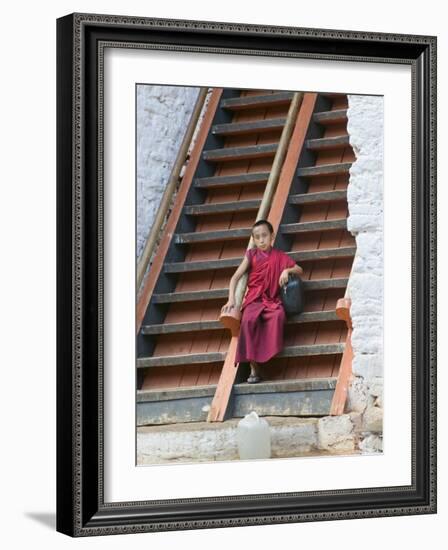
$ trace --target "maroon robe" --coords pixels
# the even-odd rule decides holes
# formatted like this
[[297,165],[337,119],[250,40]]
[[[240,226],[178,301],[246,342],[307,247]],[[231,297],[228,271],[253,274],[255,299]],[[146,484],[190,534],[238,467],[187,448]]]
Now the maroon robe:
[[252,361],[265,363],[283,349],[283,331],[286,315],[280,297],[279,279],[283,270],[297,265],[287,254],[282,251],[271,247],[267,252],[255,248],[247,250],[246,255],[249,261],[249,274],[246,294],[241,307],[242,313],[239,337],[235,359],[235,363]]

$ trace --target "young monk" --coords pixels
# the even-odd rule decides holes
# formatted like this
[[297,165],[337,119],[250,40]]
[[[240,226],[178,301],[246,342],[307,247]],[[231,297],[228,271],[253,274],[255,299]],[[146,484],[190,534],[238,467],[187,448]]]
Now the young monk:
[[255,383],[260,382],[259,363],[266,362],[283,349],[283,329],[286,316],[280,297],[280,287],[286,284],[290,273],[303,274],[303,270],[283,251],[273,248],[274,232],[271,223],[266,220],[259,220],[252,226],[252,235],[255,247],[247,250],[245,256],[230,281],[228,302],[222,307],[221,313],[230,313],[235,306],[235,290],[238,280],[249,269],[247,292],[241,307],[242,314],[235,363],[244,362],[250,362],[251,373],[246,382]]

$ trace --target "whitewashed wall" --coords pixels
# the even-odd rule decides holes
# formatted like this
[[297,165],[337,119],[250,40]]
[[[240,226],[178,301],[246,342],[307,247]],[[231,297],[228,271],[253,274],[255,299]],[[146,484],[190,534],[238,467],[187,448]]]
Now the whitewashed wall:
[[383,391],[383,98],[375,96],[348,95],[348,130],[351,145],[356,156],[356,161],[352,164],[347,194],[349,212],[348,221],[348,230],[355,236],[357,249],[349,284],[349,295],[352,301],[351,312],[353,326],[352,341],[354,355],[353,364],[353,379],[349,393],[348,408],[356,415],[361,435],[360,449],[368,452],[382,449]]
[[136,253],[139,258],[154,219],[189,121],[199,92],[199,88],[174,86],[164,86],[138,85],[137,90],[137,211],[137,238]]

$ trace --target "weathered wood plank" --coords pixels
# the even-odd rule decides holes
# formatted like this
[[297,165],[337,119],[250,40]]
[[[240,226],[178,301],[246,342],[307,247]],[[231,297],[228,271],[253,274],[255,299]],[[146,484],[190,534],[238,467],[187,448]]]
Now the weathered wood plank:
[[241,383],[234,385],[234,391],[235,395],[270,393],[281,393],[303,391],[334,390],[337,383],[337,377],[325,377],[323,378],[306,378],[289,380],[267,381],[262,381],[256,384]]
[[332,398],[334,393],[333,389],[325,390],[289,392],[280,394],[276,392],[270,393],[249,394],[235,395],[233,400],[232,417],[242,417],[254,410],[257,411],[258,416],[328,416],[330,410]]
[[207,414],[213,396],[193,396],[179,399],[173,399],[137,402],[136,406],[137,426],[154,425],[193,422],[206,422]]
[[328,111],[324,111],[313,114],[313,119],[317,124],[327,125],[346,122],[347,120],[347,109],[337,109],[339,110]]
[[[251,237],[251,228],[243,228],[239,229],[235,229],[212,231],[207,231],[176,234],[174,238],[177,244],[184,244],[217,241],[231,239],[239,239]],[[347,218],[308,222],[289,224],[284,224],[280,226],[281,232],[289,234],[312,231],[340,229],[346,229],[347,225]]]
[[341,136],[324,138],[320,138],[307,140],[306,145],[309,150],[317,151],[324,150],[339,148],[348,146],[350,143],[348,134],[345,136]]
[[[260,416],[325,416],[329,414],[331,400],[335,390],[336,378],[323,378],[321,379],[309,379],[263,382],[256,384],[241,383],[233,386],[233,405],[228,412],[229,417],[240,418],[255,409]],[[137,426],[205,421],[212,402],[212,396],[216,389],[216,385],[209,386],[178,388],[137,392]]]
[[304,287],[305,291],[309,291],[329,289],[344,288],[347,286],[349,278],[330,278],[332,279],[312,280],[308,281],[304,281]]
[[324,164],[316,166],[306,167],[298,169],[297,173],[299,177],[311,177],[328,176],[337,175],[348,174],[352,163],[350,162],[346,162],[344,163]]
[[306,193],[302,194],[290,195],[288,200],[290,204],[304,204],[325,202],[332,201],[343,200],[347,198],[347,189],[337,190],[319,192]]
[[276,357],[292,357],[322,355],[330,355],[343,353],[345,345],[344,343],[339,343],[335,344],[322,344],[312,345],[290,346],[284,348]]
[[317,221],[286,224],[281,225],[280,228],[281,232],[285,234],[293,234],[302,232],[319,231],[339,229],[347,229],[347,221],[346,217],[341,219],[336,219]]
[[250,237],[251,233],[251,228],[242,228],[238,229],[234,229],[211,231],[205,231],[186,233],[182,233],[174,235],[175,242],[178,244],[185,244],[218,241],[232,239],[246,239]]
[[[181,262],[166,263],[163,270],[167,273],[182,273],[209,270],[235,268],[241,263],[243,256],[236,258],[228,258],[216,260]],[[322,249],[288,252],[286,253],[295,261],[299,263],[307,261],[323,260],[337,258],[345,258],[354,257],[356,251],[356,247],[343,247],[341,248]]]
[[[183,365],[187,365],[211,363],[215,363],[225,361],[227,354],[222,352],[218,353],[214,352],[212,353],[205,353],[181,355],[169,356],[141,357],[137,359],[137,368],[163,367]],[[298,357],[316,355],[330,355],[343,353],[345,344],[342,342],[337,344],[323,344],[313,345],[291,346],[286,347],[276,356],[281,358],[288,357]]]
[[141,357],[137,359],[137,368],[160,367],[184,365],[202,364],[209,363],[215,363],[224,361],[226,353],[200,353],[198,354],[179,355],[171,356]]
[[[209,330],[223,330],[223,325],[218,321],[199,321],[197,322],[173,323],[150,325],[146,325],[142,326],[142,334],[148,335],[167,334],[190,332]],[[331,321],[340,320],[334,309],[327,311],[305,312],[300,314],[288,317],[286,321],[287,324],[301,324],[306,323]]]
[[150,402],[171,400],[176,399],[184,399],[192,397],[212,397],[216,388],[216,384],[210,384],[212,385],[196,386],[180,387],[165,389],[143,390],[137,390],[137,403],[146,401]]
[[227,147],[210,150],[204,150],[202,155],[204,160],[208,162],[218,162],[238,160],[261,158],[274,156],[278,146],[278,143],[273,143],[271,144],[266,144],[236,147]]
[[[153,294],[153,303],[174,303],[206,300],[223,299],[228,297],[228,288],[218,289],[199,291],[192,291],[167,293]],[[310,290],[320,290],[334,288],[344,288],[348,282],[348,278],[331,278],[333,279],[310,280],[303,281],[305,291]]]
[[356,246],[349,247],[333,248],[325,249],[309,250],[290,252],[287,253],[291,258],[297,262],[313,261],[318,260],[323,260],[337,258],[345,258],[354,257],[356,252]]
[[268,106],[286,105],[290,103],[294,94],[293,92],[278,92],[272,94],[253,96],[245,96],[221,100],[220,106],[225,109],[232,110],[237,110],[253,108],[258,108]]
[[254,184],[266,183],[269,177],[269,172],[254,172],[252,173],[245,173],[236,175],[204,177],[195,179],[194,184],[196,187],[203,188],[216,188],[236,186],[242,186]]
[[218,321],[198,321],[196,322],[174,323],[147,325],[142,326],[141,334],[147,335],[168,334],[188,332],[193,332],[209,330],[223,330],[222,324]]
[[226,298],[228,297],[228,288],[224,289],[217,289],[201,291],[191,291],[167,293],[162,293],[153,295],[153,303],[170,303],[185,302],[207,300]]
[[250,133],[257,132],[257,133],[276,130],[280,130],[284,127],[286,120],[285,118],[279,118],[275,119],[267,119],[248,122],[242,122],[236,123],[234,122],[214,125],[211,132],[215,135],[227,136],[240,135],[244,135]]
[[215,203],[208,203],[196,205],[189,205],[184,207],[184,212],[189,215],[197,215],[214,214],[232,212],[239,212],[257,210],[261,202],[261,199],[253,199],[251,200],[246,200],[229,202]]

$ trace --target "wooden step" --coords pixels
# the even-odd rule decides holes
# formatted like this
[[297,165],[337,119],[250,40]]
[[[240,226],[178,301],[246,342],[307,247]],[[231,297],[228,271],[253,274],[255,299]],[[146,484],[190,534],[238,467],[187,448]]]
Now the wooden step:
[[325,260],[339,258],[347,258],[354,257],[356,252],[356,246],[349,247],[345,247],[324,249],[310,250],[305,250],[290,252],[286,252],[292,259],[300,264],[301,262],[312,261]]
[[235,122],[223,124],[217,124],[212,127],[212,134],[222,136],[227,136],[244,135],[254,133],[259,133],[277,130],[282,130],[286,122],[286,118],[277,118],[275,119],[266,119],[250,122]]
[[345,347],[345,343],[335,343],[331,344],[316,344],[312,345],[290,346],[284,348],[276,357],[283,358],[287,358],[294,357],[324,355],[331,355],[343,353]]
[[268,181],[270,173],[268,172],[254,172],[252,173],[245,173],[236,175],[224,176],[216,176],[200,178],[196,178],[194,182],[195,187],[202,188],[212,189],[225,187],[242,186],[265,183]]
[[288,105],[291,101],[294,95],[294,92],[275,92],[277,93],[263,95],[238,97],[225,99],[220,102],[220,106],[225,109],[234,111],[238,110],[277,106],[282,105]]
[[201,353],[197,354],[193,354],[169,356],[143,357],[137,359],[137,368],[176,366],[180,366],[198,364],[206,364],[219,362],[223,362],[225,359],[226,353]]
[[174,234],[174,240],[176,244],[186,244],[206,242],[221,241],[237,239],[248,239],[251,235],[251,228],[241,228],[237,229],[233,229],[210,231],[204,231],[188,233]]
[[352,164],[350,161],[345,163],[325,164],[321,165],[301,168],[298,169],[297,174],[300,177],[310,177],[329,176],[347,174],[348,176],[350,168]]
[[234,385],[232,393],[232,404],[230,408],[230,413],[233,418],[243,417],[255,409],[260,416],[274,415],[272,416],[313,417],[326,416],[330,415],[332,401],[337,382],[337,377],[323,377],[321,378],[309,378],[293,380],[263,380],[256,384],[240,383]]
[[302,204],[319,203],[332,201],[345,200],[347,197],[347,192],[346,188],[341,190],[335,190],[319,192],[306,193],[302,194],[290,195],[288,200],[290,204]]
[[[205,242],[210,242],[223,240],[249,238],[251,234],[251,228],[242,228],[240,229],[234,229],[211,231],[206,231],[187,233],[175,234],[174,239],[176,244],[185,244]],[[347,225],[347,218],[342,219],[307,222],[280,225],[280,229],[283,234],[292,234],[304,232],[319,231],[324,231],[338,229],[346,229]]]
[[180,323],[172,323],[149,325],[142,326],[141,333],[145,335],[172,334],[175,333],[194,332],[208,330],[225,330],[224,326],[218,321],[196,321]]
[[245,211],[258,210],[261,203],[261,199],[254,199],[250,200],[245,200],[229,202],[213,203],[209,203],[197,205],[189,205],[184,207],[184,212],[189,215],[197,215],[218,214],[230,212],[241,212]]
[[217,162],[234,161],[270,157],[274,156],[278,147],[278,143],[272,143],[270,144],[265,144],[237,147],[227,147],[216,149],[203,151],[202,155],[204,160],[210,162]]
[[[169,356],[143,357],[137,358],[137,368],[161,367],[176,366],[183,366],[201,364],[208,364],[225,361],[226,352],[207,352],[209,353],[190,354]],[[345,343],[334,343],[332,344],[318,344],[312,345],[290,346],[284,348],[276,357],[281,358],[285,358],[309,356],[316,356],[340,354],[344,352]]]
[[326,126],[334,124],[343,123],[347,121],[347,109],[336,109],[338,110],[325,111],[314,113],[313,118],[314,122]]
[[304,281],[304,288],[305,292],[308,291],[322,290],[331,289],[343,289],[347,287],[348,282],[348,278],[331,278],[329,279],[324,279],[310,280]]
[[[213,321],[195,321],[179,323],[172,323],[148,325],[143,325],[141,330],[142,334],[149,336],[163,334],[170,334],[201,331],[208,330],[228,330],[217,320]],[[304,312],[297,315],[287,317],[286,324],[302,324],[314,322],[319,322],[336,321],[340,320],[336,314],[335,310]]]
[[303,232],[320,231],[325,231],[339,229],[347,229],[347,221],[346,217],[341,219],[327,220],[306,222],[287,224],[280,225],[280,229],[283,234],[294,234]]
[[197,301],[211,300],[224,298],[228,298],[228,288],[223,289],[219,289],[195,291],[176,292],[168,293],[153,294],[152,299],[154,303],[173,303]]
[[[260,416],[290,416],[301,417],[304,427],[307,421],[306,417],[329,416],[333,397],[337,382],[337,377],[321,377],[284,380],[263,380],[257,384],[239,383],[234,385],[232,391],[232,399],[228,412],[229,418],[237,419],[243,417],[255,409]],[[193,426],[198,422],[207,422],[207,413],[217,388],[216,383],[203,386],[193,386],[164,388],[148,390],[137,390],[136,400],[137,426],[157,425],[164,431],[171,430],[170,424],[181,423],[185,429],[200,429]],[[214,426],[219,429],[218,422]]]
[[349,137],[348,135],[344,136],[339,136],[335,137],[323,138],[311,139],[306,141],[306,146],[308,150],[319,151],[333,149],[344,148],[350,144]]
[[[173,303],[188,302],[210,300],[227,299],[229,291],[227,287],[222,289],[218,289],[195,291],[190,291],[166,293],[154,294],[152,297],[153,303]],[[325,279],[307,280],[303,281],[305,291],[323,290],[328,289],[341,288],[345,288],[348,282],[348,278],[331,278]]]
[[[235,258],[230,258],[211,260],[180,262],[166,263],[164,266],[164,273],[180,273],[206,271],[210,270],[236,268],[241,263],[243,256]],[[293,252],[286,252],[292,259],[299,263],[305,261],[324,260],[336,258],[345,258],[354,257],[356,251],[356,247],[342,247],[337,248],[297,251]]]

